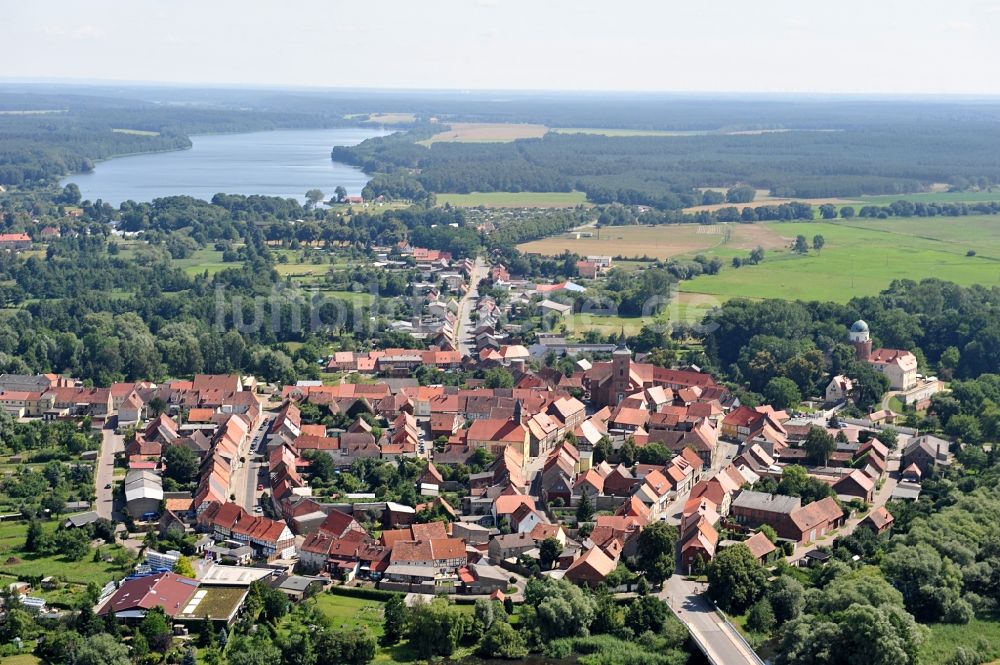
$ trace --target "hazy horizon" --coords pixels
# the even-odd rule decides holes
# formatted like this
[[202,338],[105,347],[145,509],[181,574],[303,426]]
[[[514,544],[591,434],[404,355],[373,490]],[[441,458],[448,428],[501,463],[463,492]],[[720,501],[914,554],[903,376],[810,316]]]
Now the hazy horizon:
[[1000,50],[993,37],[1000,32],[1000,3],[995,0],[958,0],[943,8],[891,0],[874,4],[851,0],[828,6],[778,0],[762,5],[725,0],[709,6],[688,0],[668,3],[638,2],[612,9],[597,1],[449,0],[409,3],[398,0],[326,3],[314,0],[277,4],[178,0],[167,5],[150,1],[96,0],[85,3],[58,1],[8,6],[0,37],[10,53],[31,53],[4,74],[7,81],[23,82],[259,88],[610,93],[947,96],[991,96],[1000,94],[1000,83],[991,70]]

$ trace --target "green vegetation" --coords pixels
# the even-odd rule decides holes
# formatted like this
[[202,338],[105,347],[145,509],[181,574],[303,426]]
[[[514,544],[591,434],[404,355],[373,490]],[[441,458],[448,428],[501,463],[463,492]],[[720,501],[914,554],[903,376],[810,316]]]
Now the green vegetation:
[[558,207],[571,207],[586,203],[586,195],[582,192],[570,191],[572,192],[487,192],[483,193],[477,192],[466,194],[436,194],[437,205],[450,205],[458,207],[475,207],[479,206],[505,208],[520,207],[533,207],[537,208]]
[[[1000,284],[1000,216],[979,217],[864,220],[845,222],[774,223],[764,225],[770,231],[791,241],[797,235],[823,235],[825,242],[822,251],[797,254],[789,249],[771,250],[763,263],[738,269],[725,269],[718,275],[697,277],[680,285],[681,292],[707,294],[724,300],[737,297],[845,302],[854,297],[876,294],[897,279],[932,276],[964,285],[979,284],[994,286]],[[702,250],[708,256],[726,256],[726,251]],[[975,248],[976,256],[967,256],[969,248]]]

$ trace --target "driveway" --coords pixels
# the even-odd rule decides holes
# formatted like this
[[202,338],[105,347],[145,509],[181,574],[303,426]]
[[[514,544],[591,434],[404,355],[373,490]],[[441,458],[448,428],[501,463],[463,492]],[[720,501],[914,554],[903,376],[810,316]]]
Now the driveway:
[[115,454],[124,452],[124,446],[123,437],[117,434],[112,429],[103,429],[101,446],[95,470],[96,511],[101,518],[112,519],[114,511],[114,494],[113,483]]

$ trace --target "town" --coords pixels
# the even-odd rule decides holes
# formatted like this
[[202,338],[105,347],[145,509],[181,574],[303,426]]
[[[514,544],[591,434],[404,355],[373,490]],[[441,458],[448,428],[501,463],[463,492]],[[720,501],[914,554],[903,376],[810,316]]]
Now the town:
[[[483,289],[511,281],[501,263],[487,270],[468,260],[456,268],[458,300],[427,299],[435,322],[405,329],[430,344],[427,348],[335,353],[323,362],[342,379],[333,385],[307,379],[288,385],[261,384],[252,376],[199,374],[158,384],[139,382],[92,387],[64,375],[0,375],[0,407],[19,422],[67,423],[99,433],[99,448],[79,455],[94,464],[94,501],[80,501],[32,519],[61,518],[60,530],[88,530],[104,522],[138,562],[95,594],[93,613],[139,623],[156,606],[180,635],[201,630],[205,621],[224,628],[238,620],[255,584],[264,584],[295,601],[327,589],[372,590],[405,594],[408,603],[437,597],[522,603],[531,578],[561,580],[627,597],[649,589],[666,601],[713,662],[758,662],[738,631],[724,620],[721,643],[689,607],[711,616],[701,597],[705,572],[726,551],[744,551],[763,568],[824,566],[830,559],[830,545],[861,527],[877,538],[893,528],[888,501],[911,502],[921,495],[921,481],[953,463],[952,443],[898,424],[899,414],[884,409],[856,419],[837,415],[853,396],[852,378],[830,376],[823,405],[809,413],[742,404],[736,395],[699,368],[654,366],[629,349],[623,333],[616,343],[558,346],[572,370],[565,374],[543,365],[497,325],[496,302],[463,280],[481,273]],[[867,323],[858,321],[843,333],[860,360],[886,376],[896,394],[927,404],[938,383],[918,376],[915,356],[906,349],[873,349]],[[14,584],[21,604],[37,613],[55,612],[37,592],[60,584],[50,576]],[[411,378],[417,374],[443,378],[460,369],[478,368],[507,379],[501,388],[475,378],[460,386]],[[406,253],[446,268],[450,257],[407,247]],[[475,327],[461,321],[466,306],[478,312]]]

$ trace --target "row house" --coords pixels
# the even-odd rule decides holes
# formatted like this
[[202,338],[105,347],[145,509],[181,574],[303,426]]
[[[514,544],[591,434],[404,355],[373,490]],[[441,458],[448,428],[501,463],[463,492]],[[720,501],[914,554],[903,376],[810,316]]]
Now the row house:
[[291,558],[296,553],[294,536],[285,522],[250,514],[237,504],[213,502],[209,507],[199,513],[197,520],[199,526],[211,532],[217,540],[233,540],[247,544],[254,549],[257,556],[269,560]]

